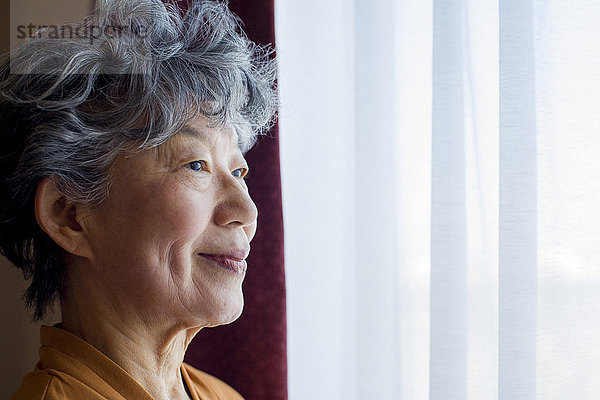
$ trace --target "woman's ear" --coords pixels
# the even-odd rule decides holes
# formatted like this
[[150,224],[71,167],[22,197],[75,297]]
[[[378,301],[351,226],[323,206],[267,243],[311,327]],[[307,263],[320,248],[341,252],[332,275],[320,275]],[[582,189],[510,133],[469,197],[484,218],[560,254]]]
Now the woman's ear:
[[89,207],[68,200],[60,191],[57,187],[52,177],[47,177],[40,181],[37,187],[35,198],[35,213],[37,221],[42,230],[48,234],[59,246],[69,253],[92,260],[92,253],[88,238],[88,233],[83,220],[87,211],[89,211]]

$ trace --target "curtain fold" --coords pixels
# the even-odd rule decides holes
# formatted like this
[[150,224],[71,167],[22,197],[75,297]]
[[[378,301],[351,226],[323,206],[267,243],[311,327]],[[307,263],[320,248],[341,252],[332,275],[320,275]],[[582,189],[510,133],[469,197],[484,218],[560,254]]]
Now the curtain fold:
[[[389,224],[389,229],[373,232],[386,221],[396,221],[398,212],[396,207],[397,199],[393,191],[382,196],[381,186],[384,181],[394,182],[397,177],[397,138],[387,133],[396,129],[395,113],[397,104],[393,79],[396,53],[381,48],[378,44],[394,36],[396,18],[393,6],[383,3],[360,2],[356,4],[355,14],[366,23],[355,24],[354,79],[355,83],[354,116],[355,120],[354,157],[354,198],[356,209],[362,211],[356,214],[355,226],[367,229],[356,229],[354,250],[356,279],[356,341],[367,345],[357,346],[356,395],[358,399],[375,398],[383,399],[398,389],[394,369],[397,359],[395,342],[398,336],[397,320],[387,316],[396,314],[398,305],[396,287],[398,279],[398,271],[391,267],[399,255],[396,247],[398,232],[393,223]],[[373,268],[374,264],[382,267]]]
[[499,168],[499,298],[498,398],[503,399],[536,399],[537,271],[537,180],[536,67],[534,32],[536,22],[532,0],[518,1],[501,0],[499,10],[500,32],[499,50],[500,74],[499,113],[500,117]]
[[282,109],[280,117],[288,300],[289,391],[291,399],[442,399],[446,400],[595,399],[600,389],[600,318],[600,185],[600,112],[600,4],[589,0],[433,0],[420,3],[408,0],[379,0],[377,4],[336,0],[330,2],[278,0],[276,11]]
[[466,75],[463,56],[466,1],[433,1],[432,92],[431,204],[430,317],[430,399],[464,398],[467,391],[467,343],[468,337],[467,292],[467,232],[466,205],[465,86],[463,80]]

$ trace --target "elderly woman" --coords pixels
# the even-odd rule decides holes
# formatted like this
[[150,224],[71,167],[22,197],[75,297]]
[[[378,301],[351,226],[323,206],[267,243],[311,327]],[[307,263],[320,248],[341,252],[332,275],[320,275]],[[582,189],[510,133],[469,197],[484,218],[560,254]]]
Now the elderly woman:
[[[195,1],[184,14],[157,0],[104,0],[82,26],[61,27],[41,33],[0,61],[0,192],[1,209],[0,249],[32,281],[25,296],[38,320],[58,298],[63,323],[41,329],[40,360],[34,371],[25,376],[13,399],[241,399],[240,395],[226,384],[182,362],[188,344],[202,328],[230,323],[240,315],[243,305],[242,285],[251,241],[256,231],[257,213],[244,180],[249,168],[243,156],[258,135],[269,127],[275,114],[274,67],[266,52],[249,41],[224,3]],[[89,34],[69,37],[74,28]]]

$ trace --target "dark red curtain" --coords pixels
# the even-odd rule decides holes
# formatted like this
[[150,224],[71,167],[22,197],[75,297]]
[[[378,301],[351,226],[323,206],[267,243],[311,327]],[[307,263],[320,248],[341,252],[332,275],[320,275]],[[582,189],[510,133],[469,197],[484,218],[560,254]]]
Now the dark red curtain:
[[[267,136],[262,138],[246,156],[252,171],[248,178],[249,191],[259,210],[258,229],[252,244],[252,250],[248,260],[248,272],[244,283],[245,307],[242,316],[234,324],[202,330],[187,349],[186,361],[196,367],[220,378],[236,389],[248,400],[287,400],[286,316],[283,239],[283,225],[279,160],[278,129],[276,125]],[[274,0],[230,0],[230,9],[242,19],[245,30],[251,40],[260,44],[275,44],[274,19]]]

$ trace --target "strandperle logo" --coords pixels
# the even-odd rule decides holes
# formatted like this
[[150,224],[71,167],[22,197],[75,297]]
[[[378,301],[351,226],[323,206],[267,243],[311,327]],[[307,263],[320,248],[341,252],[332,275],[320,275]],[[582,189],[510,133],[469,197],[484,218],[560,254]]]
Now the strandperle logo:
[[63,25],[37,25],[32,23],[28,25],[18,25],[16,38],[20,40],[30,38],[39,38],[44,37],[52,39],[72,39],[87,40],[93,45],[95,41],[105,36],[110,37],[119,37],[123,34],[132,35],[140,37],[144,37],[147,33],[147,28],[144,26],[131,26],[125,27],[112,25],[100,26],[83,24]]

